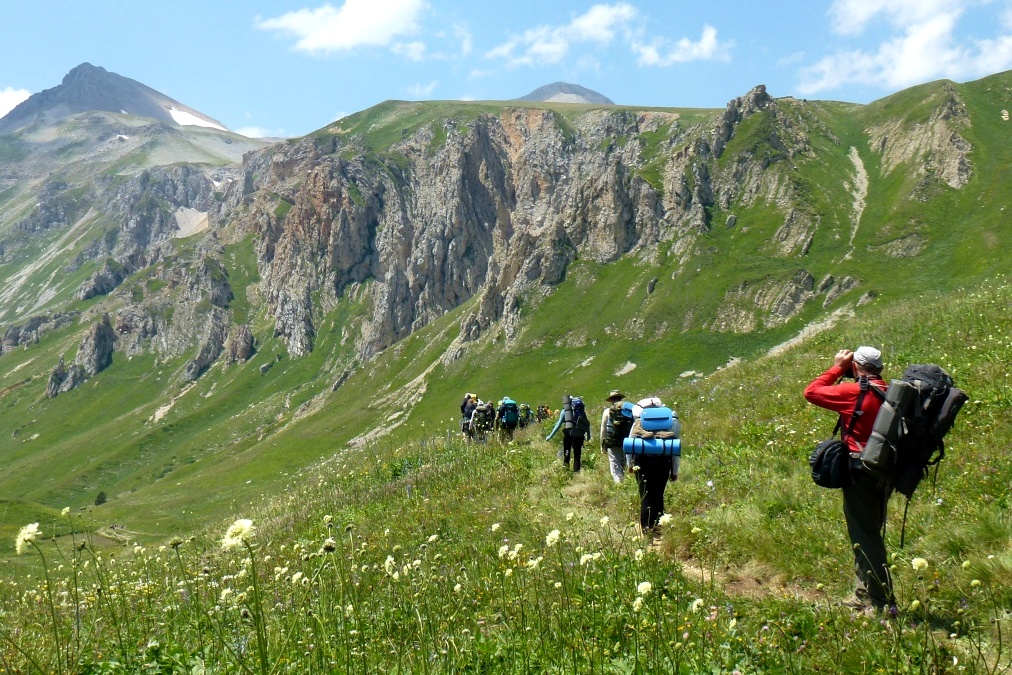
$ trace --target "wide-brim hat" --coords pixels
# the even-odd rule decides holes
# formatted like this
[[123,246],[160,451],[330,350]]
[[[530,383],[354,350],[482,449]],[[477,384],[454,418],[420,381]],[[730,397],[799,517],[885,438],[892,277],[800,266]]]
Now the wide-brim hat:
[[616,402],[624,399],[625,395],[621,391],[616,389],[611,391],[609,395],[605,400],[609,402]]

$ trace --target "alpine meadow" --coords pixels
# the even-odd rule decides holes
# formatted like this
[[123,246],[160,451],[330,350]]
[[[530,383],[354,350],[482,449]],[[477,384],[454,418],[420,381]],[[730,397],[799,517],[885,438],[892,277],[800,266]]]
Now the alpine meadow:
[[[75,111],[62,102],[114,92],[199,114],[133,81],[82,63],[55,89],[34,96],[2,119],[0,134],[0,673],[459,673],[807,673],[811,672],[1000,673],[1012,671],[1012,464],[1012,287],[1007,206],[1012,206],[1012,71],[965,83],[934,81],[865,105],[778,97],[760,84],[718,110],[528,101],[386,101],[302,137],[271,142],[133,113],[126,103]],[[893,495],[885,531],[897,599],[895,615],[868,616],[840,604],[851,591],[853,562],[838,493],[814,485],[807,460],[817,442],[832,436],[835,416],[806,403],[801,392],[841,348],[881,347],[887,381],[914,363],[938,363],[970,397],[946,439],[946,455],[909,501]],[[581,473],[565,471],[543,423],[480,444],[462,438],[458,407],[465,392],[559,409],[563,394],[582,395],[595,422],[614,388],[634,401],[655,394],[676,411],[682,426],[681,476],[668,486],[659,534],[641,535],[636,480],[614,483],[596,437],[585,445]]]

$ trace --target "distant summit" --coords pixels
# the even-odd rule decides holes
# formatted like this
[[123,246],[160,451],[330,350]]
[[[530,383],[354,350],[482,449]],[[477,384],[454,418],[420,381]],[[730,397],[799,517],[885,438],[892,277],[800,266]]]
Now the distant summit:
[[0,119],[0,134],[10,133],[35,122],[52,123],[79,113],[97,110],[128,114],[157,120],[171,124],[184,126],[193,125],[227,130],[225,126],[216,120],[134,80],[107,71],[103,68],[84,63],[69,71],[60,85],[32,95]]
[[556,82],[551,84],[540,87],[528,94],[515,100],[541,102],[582,103],[587,103],[605,105],[615,105],[613,101],[601,94],[576,84],[561,82]]

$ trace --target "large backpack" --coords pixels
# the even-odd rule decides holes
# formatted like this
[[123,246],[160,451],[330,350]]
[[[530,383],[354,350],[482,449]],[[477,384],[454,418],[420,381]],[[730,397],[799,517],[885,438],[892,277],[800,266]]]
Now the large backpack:
[[951,428],[960,409],[968,397],[963,391],[955,387],[951,376],[935,364],[917,364],[907,367],[901,379],[892,381],[883,404],[876,418],[872,434],[861,455],[865,468],[874,474],[892,481],[896,490],[907,497],[911,496],[931,465],[936,465],[945,455],[943,439]]
[[628,437],[633,424],[632,403],[626,402],[619,406],[613,406],[609,408],[609,414],[605,421],[605,432],[604,445],[609,448],[620,447],[624,439]]
[[585,437],[589,432],[591,427],[589,419],[586,414],[585,405],[581,397],[571,397],[570,402],[572,413],[572,427],[569,431],[569,436],[580,437]]
[[907,497],[907,504],[921,481],[928,473],[930,466],[938,464],[945,456],[944,437],[952,427],[959,411],[968,398],[963,391],[955,387],[951,376],[935,364],[914,364],[906,369],[901,379],[892,381],[883,404],[876,418],[872,434],[861,454],[862,463],[867,471],[890,482],[897,492]]
[[520,417],[518,404],[512,399],[507,398],[503,400],[502,408],[501,421],[504,427],[508,429],[515,429],[519,423]]

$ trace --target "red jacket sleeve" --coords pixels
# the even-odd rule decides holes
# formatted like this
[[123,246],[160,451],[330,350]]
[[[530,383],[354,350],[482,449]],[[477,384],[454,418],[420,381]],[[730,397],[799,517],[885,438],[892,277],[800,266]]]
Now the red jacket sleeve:
[[844,375],[844,370],[837,366],[833,366],[814,379],[805,389],[804,396],[807,401],[817,406],[841,413],[852,413],[857,399],[859,387],[856,382],[835,383]]

